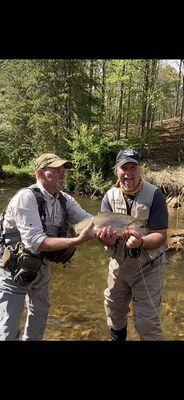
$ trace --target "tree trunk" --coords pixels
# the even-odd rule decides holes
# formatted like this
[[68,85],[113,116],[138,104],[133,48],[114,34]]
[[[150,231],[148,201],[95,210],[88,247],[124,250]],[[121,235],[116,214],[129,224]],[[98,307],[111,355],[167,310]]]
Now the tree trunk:
[[128,135],[128,128],[129,122],[130,110],[130,106],[131,92],[132,76],[132,71],[130,72],[129,81],[128,94],[128,98],[127,109],[126,116],[125,131],[125,136],[127,139]]
[[141,136],[143,136],[145,132],[145,128],[147,113],[148,98],[149,82],[149,66],[150,60],[145,60],[144,73],[143,94],[142,92],[142,108],[140,126],[140,130]]
[[[122,115],[123,105],[124,89],[124,82],[122,79],[121,81],[120,94],[119,103],[118,116],[117,127],[116,140],[120,140],[120,135],[122,123]],[[124,76],[125,72],[125,65],[123,65],[122,70],[122,77]]]
[[182,101],[180,115],[180,126],[182,124],[184,109],[184,74],[182,78],[183,83],[182,94]]
[[[72,113],[73,115],[72,108],[72,93],[71,82],[69,79],[68,86],[68,128],[71,129],[72,129]],[[70,64],[71,60],[69,63],[69,78],[71,74],[71,66]]]
[[[155,59],[152,60],[151,69],[151,73],[150,90],[152,95],[153,95],[155,88],[156,77],[157,67],[157,60]],[[148,132],[150,128],[150,124],[152,119],[153,106],[152,108],[152,100],[149,100],[147,114],[147,130]]]
[[69,80],[70,74],[70,62],[66,61],[64,64],[64,73],[66,84],[66,91],[65,108],[65,113],[66,127],[69,129],[71,129],[72,125],[72,118],[71,101],[71,85]]
[[178,83],[176,97],[175,113],[175,117],[179,116],[178,115],[178,110],[179,98],[180,86],[181,78],[181,74],[182,60],[180,60],[179,72]]
[[181,134],[182,124],[184,108],[184,76],[183,74],[182,81],[183,86],[182,91],[182,101],[180,115],[179,131],[178,136],[178,161],[181,162]]
[[104,121],[105,109],[105,99],[106,83],[106,61],[108,60],[103,60],[102,65],[102,81],[101,98],[101,107],[100,124],[100,129],[102,129],[102,126]]
[[88,129],[90,128],[91,124],[91,112],[92,114],[91,105],[92,89],[93,83],[92,85],[93,81],[93,77],[94,65],[94,60],[91,60],[90,63],[90,73],[89,88],[89,114],[88,125]]

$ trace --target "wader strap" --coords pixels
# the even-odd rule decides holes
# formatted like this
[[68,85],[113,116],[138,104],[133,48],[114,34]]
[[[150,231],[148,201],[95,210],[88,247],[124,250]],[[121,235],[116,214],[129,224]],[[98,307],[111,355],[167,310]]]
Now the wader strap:
[[2,252],[5,245],[5,241],[3,233],[3,226],[4,218],[6,210],[6,208],[4,208],[0,215],[0,251]]
[[[46,227],[45,222],[46,218],[45,207],[45,201],[43,195],[41,191],[36,184],[29,186],[29,189],[31,189],[35,196],[37,201],[38,207],[39,212],[41,221],[43,226],[44,231],[46,231]],[[68,215],[66,205],[66,201],[67,201],[60,191],[58,198],[59,202],[60,200],[61,210],[62,226],[60,230],[60,237],[66,237],[66,232],[68,228]]]

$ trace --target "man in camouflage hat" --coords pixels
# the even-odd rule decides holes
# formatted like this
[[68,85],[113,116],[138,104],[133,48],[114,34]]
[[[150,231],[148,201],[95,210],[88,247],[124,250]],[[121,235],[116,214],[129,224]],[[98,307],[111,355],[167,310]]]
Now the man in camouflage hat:
[[0,340],[19,340],[19,325],[23,310],[25,299],[28,312],[22,340],[42,340],[46,326],[50,306],[49,297],[49,286],[50,276],[49,261],[60,262],[64,264],[71,258],[77,246],[91,239],[90,232],[93,224],[89,223],[88,227],[77,237],[71,235],[69,230],[70,224],[75,224],[86,218],[90,218],[91,214],[87,213],[71,196],[62,191],[66,170],[72,168],[72,162],[64,160],[52,153],[42,155],[36,159],[35,166],[36,184],[18,191],[10,201],[3,216],[1,223],[1,243],[2,255],[0,263]]

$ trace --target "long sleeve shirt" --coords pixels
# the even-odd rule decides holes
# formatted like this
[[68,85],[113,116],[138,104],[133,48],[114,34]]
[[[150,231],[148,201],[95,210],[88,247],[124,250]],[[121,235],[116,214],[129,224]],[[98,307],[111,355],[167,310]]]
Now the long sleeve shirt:
[[[36,254],[38,248],[45,238],[47,236],[43,229],[43,226],[40,217],[36,198],[33,192],[28,187],[17,192],[11,200],[7,208],[3,225],[4,230],[6,227],[6,231],[11,237],[11,232],[15,231],[15,227],[18,230],[21,237],[21,240],[25,247],[27,249]],[[62,220],[61,205],[59,199],[53,196],[43,187],[39,181],[36,182],[43,195],[46,205],[45,209],[47,222],[49,220],[51,224],[58,226],[62,225]],[[68,223],[75,224],[86,218],[90,218],[91,214],[87,212],[76,202],[74,198],[66,193],[61,191],[66,200],[66,205],[68,216]]]

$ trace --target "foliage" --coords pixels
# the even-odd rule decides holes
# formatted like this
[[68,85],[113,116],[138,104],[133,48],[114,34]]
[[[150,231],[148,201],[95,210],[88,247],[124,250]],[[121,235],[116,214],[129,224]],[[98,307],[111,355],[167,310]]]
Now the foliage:
[[25,185],[31,184],[35,182],[35,176],[34,172],[33,165],[31,162],[30,165],[26,167],[24,167],[18,168],[12,165],[3,165],[3,171],[5,176],[7,180],[11,180],[12,183],[15,179],[15,183],[16,182],[22,183],[23,185],[27,184]]
[[160,131],[154,129],[155,122],[174,117],[176,109],[181,110],[183,91],[182,81],[173,67],[166,65],[163,60],[126,59],[108,60],[50,59],[20,60],[1,60],[0,67],[0,165],[9,164],[18,168],[28,165],[35,157],[44,152],[53,152],[63,157],[69,156],[73,161],[75,169],[69,177],[68,187],[74,190],[95,193],[103,191],[107,181],[113,179],[113,166],[116,155],[120,148],[132,146],[147,155],[155,143],[159,143]]
[[98,97],[93,94],[88,93],[88,85],[89,77],[85,71],[83,63],[77,60],[9,60],[0,70],[0,113],[1,117],[0,122],[0,129],[5,139],[3,146],[6,150],[8,161],[12,164],[18,166],[24,165],[36,155],[42,152],[52,151],[59,153],[65,153],[65,144],[64,137],[66,134],[66,128],[70,128],[78,119],[83,122],[88,120],[89,109],[88,104],[89,97],[94,109],[99,106]]
[[89,130],[86,125],[82,124],[79,129],[70,131],[70,139],[65,139],[69,147],[68,158],[73,162],[73,170],[72,174],[69,178],[69,183],[70,187],[75,187],[77,192],[90,193],[97,192],[101,193],[105,190],[107,177],[113,179],[113,167],[117,153],[122,146],[122,142],[118,141],[110,142],[108,138],[101,135],[98,126],[95,126]]
[[92,196],[92,197],[96,195],[102,195],[111,187],[113,182],[112,181],[104,182],[101,169],[97,172],[93,171],[92,170],[91,177],[89,184],[90,191],[93,191]]

